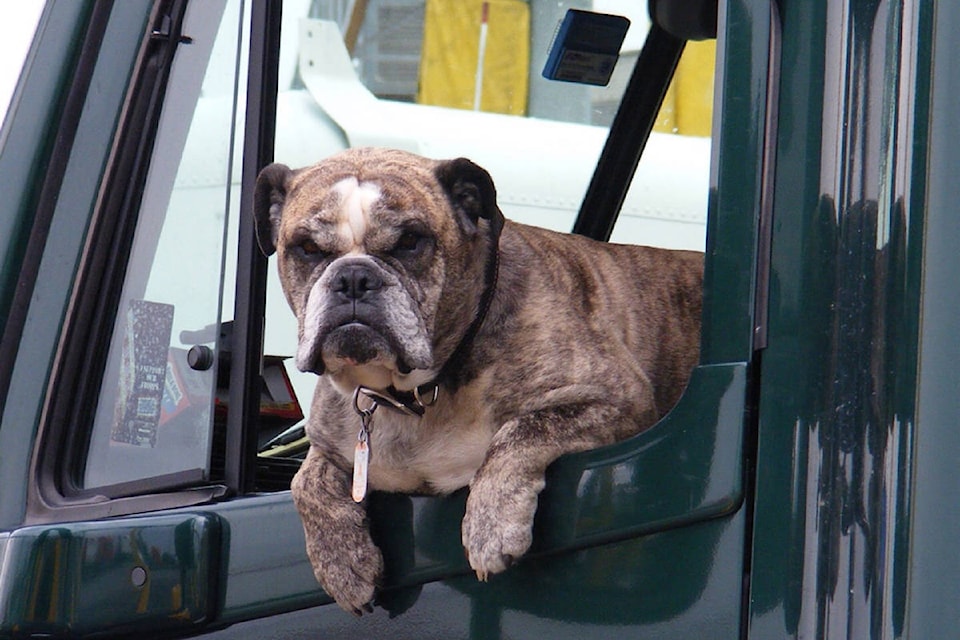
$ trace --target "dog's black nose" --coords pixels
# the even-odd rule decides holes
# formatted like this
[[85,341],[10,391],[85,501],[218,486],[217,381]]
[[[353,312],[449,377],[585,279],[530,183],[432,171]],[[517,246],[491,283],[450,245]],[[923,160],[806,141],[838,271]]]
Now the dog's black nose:
[[383,287],[383,280],[364,265],[355,264],[343,267],[334,279],[332,285],[332,290],[350,300],[361,300],[369,293],[377,291]]

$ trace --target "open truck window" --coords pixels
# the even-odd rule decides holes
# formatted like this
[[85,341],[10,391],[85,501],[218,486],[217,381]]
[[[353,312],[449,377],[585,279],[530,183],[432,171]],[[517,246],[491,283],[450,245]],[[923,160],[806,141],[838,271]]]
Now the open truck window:
[[[274,159],[291,167],[308,166],[344,148],[363,146],[389,146],[440,159],[466,156],[488,170],[497,187],[498,204],[508,219],[566,232],[572,231],[612,124],[637,63],[651,24],[645,7],[628,2],[607,2],[593,8],[622,16],[629,26],[602,84],[547,79],[544,72],[558,26],[574,4],[517,0],[474,2],[390,0],[366,3],[285,3],[278,77],[277,116]],[[612,241],[680,249],[704,250],[710,161],[715,41],[707,40],[688,43],[612,232]],[[273,258],[269,267],[265,353],[291,356],[296,350],[297,325],[281,291]],[[275,460],[306,451],[302,430],[295,427],[269,442],[260,457]],[[290,357],[284,365],[305,414],[309,412],[316,376],[297,371]]]

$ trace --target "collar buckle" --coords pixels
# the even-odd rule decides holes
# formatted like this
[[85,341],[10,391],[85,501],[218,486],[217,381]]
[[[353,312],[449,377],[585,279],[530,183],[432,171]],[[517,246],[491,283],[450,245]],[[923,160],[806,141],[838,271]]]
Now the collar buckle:
[[[356,388],[353,401],[354,410],[361,416],[371,415],[376,408],[382,405],[406,415],[421,417],[425,414],[426,408],[436,403],[439,395],[439,386],[435,383],[430,383],[421,387],[417,387],[411,392],[403,392],[386,390],[381,391],[362,386]],[[360,406],[359,399],[361,395],[372,401],[372,405],[364,410]]]

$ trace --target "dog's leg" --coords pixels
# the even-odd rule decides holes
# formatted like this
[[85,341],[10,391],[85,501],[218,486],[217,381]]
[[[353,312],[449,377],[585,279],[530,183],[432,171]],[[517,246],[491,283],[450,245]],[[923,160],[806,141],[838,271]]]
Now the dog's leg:
[[371,611],[375,588],[383,573],[383,561],[381,553],[371,539],[364,506],[355,503],[351,498],[350,475],[335,464],[313,445],[291,484],[294,501],[304,526],[307,552],[316,577],[325,590],[344,609],[357,615]]
[[657,420],[654,409],[638,419],[627,419],[618,408],[608,404],[580,403],[542,409],[520,416],[505,423],[495,436],[484,462],[471,481],[462,528],[462,541],[470,564],[480,580],[486,580],[490,575],[503,571],[528,550],[532,541],[532,528],[539,494],[545,484],[544,475],[548,465],[563,454],[595,448],[624,438]]

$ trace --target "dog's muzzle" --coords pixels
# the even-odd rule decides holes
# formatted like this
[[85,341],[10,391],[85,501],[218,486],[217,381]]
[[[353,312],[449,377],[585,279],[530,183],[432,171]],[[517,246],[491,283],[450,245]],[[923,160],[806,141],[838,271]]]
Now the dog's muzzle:
[[334,360],[353,366],[376,362],[404,373],[417,368],[429,367],[433,361],[425,329],[414,304],[394,274],[371,258],[350,255],[332,263],[310,290],[302,314],[300,343],[295,363],[301,370],[322,373]]

